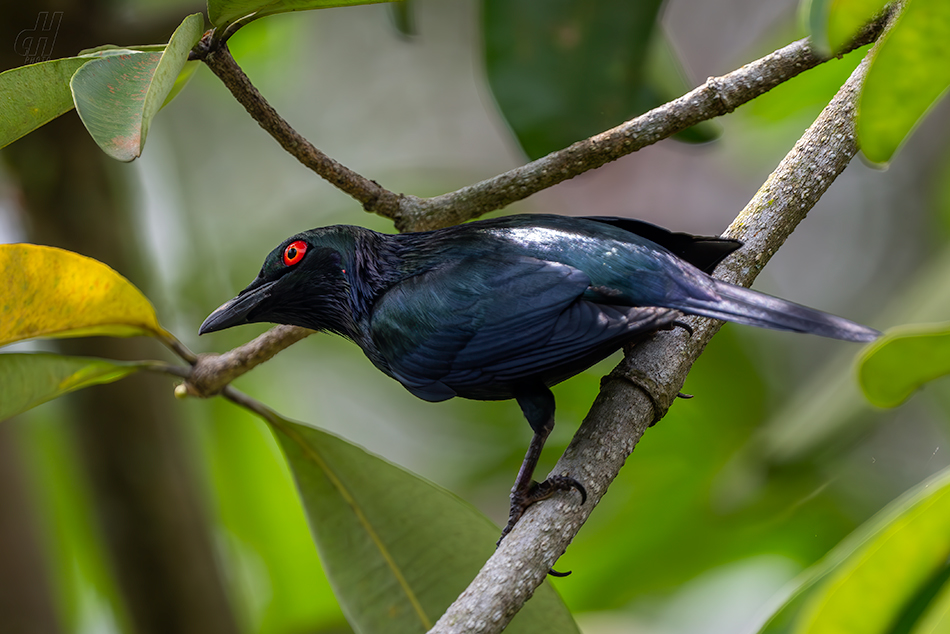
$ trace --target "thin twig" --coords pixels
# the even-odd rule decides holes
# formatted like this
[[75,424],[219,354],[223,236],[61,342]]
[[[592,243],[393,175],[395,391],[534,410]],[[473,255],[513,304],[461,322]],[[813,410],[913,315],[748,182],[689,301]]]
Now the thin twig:
[[[443,634],[470,632],[489,634],[500,632],[544,579],[599,501],[647,428],[663,417],[679,391],[690,368],[722,323],[715,320],[688,316],[692,336],[681,329],[659,334],[637,346],[605,380],[593,407],[551,474],[568,474],[584,482],[588,493],[588,503],[578,507],[575,496],[566,493],[531,507],[472,582],[429,632]],[[870,62],[868,55],[851,77],[724,234],[742,240],[746,246],[717,269],[717,278],[747,286],[858,151],[853,130],[857,96]],[[484,615],[502,615],[499,620]]]
[[156,334],[162,343],[189,364],[194,365],[198,360],[198,356],[173,335],[165,330]]
[[191,55],[203,61],[222,81],[238,102],[242,104],[253,118],[289,153],[304,165],[361,203],[366,210],[388,215],[398,210],[400,196],[391,192],[334,160],[318,149],[289,125],[263,97],[236,63],[225,42],[216,42],[216,47],[212,49],[211,32],[208,32]]
[[[797,41],[724,76],[710,78],[701,86],[681,97],[611,129],[492,178],[440,196],[426,198],[394,193],[333,160],[296,132],[266,101],[239,67],[223,42],[215,41],[210,31],[195,49],[193,56],[204,61],[259,124],[304,165],[361,203],[365,209],[391,219],[399,231],[420,231],[457,224],[524,199],[533,194],[646,147],[705,120],[726,114],[799,74],[829,60],[812,49],[807,39]],[[875,41],[885,22],[886,14],[867,26],[840,55]]]
[[223,354],[199,354],[191,373],[179,391],[183,395],[205,398],[218,394],[231,381],[271,358],[283,349],[312,334],[313,330],[294,326],[282,325],[271,329],[248,343]]

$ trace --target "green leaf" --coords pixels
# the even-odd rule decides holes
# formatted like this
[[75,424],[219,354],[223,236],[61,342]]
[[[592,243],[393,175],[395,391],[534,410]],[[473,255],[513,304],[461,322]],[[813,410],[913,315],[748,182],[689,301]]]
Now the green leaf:
[[914,0],[907,3],[896,25],[886,37],[871,64],[859,103],[857,123],[858,142],[866,158],[875,163],[886,163],[925,114],[950,86],[950,3],[945,0]]
[[0,422],[69,392],[93,385],[116,381],[139,369],[139,364],[110,361],[102,359],[64,356],[38,353],[34,354],[0,354]]
[[[830,552],[823,561],[806,573],[804,583],[759,632],[766,634],[782,632],[881,634],[893,632],[896,624],[910,615],[936,622],[945,617],[946,574],[947,560],[950,555],[950,469],[944,471],[911,490],[876,515]],[[913,604],[922,599],[924,606]]]
[[911,634],[937,634],[950,632],[950,583],[945,583],[937,596],[929,605],[926,610],[913,629]]
[[888,0],[812,0],[808,12],[808,20],[811,39],[816,48],[826,55],[840,52],[854,37],[862,27],[866,24],[886,6]]
[[175,81],[170,91],[163,102],[162,107],[167,106],[184,88],[195,74],[201,63],[197,60],[193,60],[185,63],[185,64]]
[[122,46],[109,44],[102,45],[95,47],[81,50],[79,56],[86,56],[103,57],[118,54],[122,54],[133,51],[138,52],[164,52],[167,46],[167,42],[162,44]]
[[219,0],[208,0],[208,17],[216,29],[223,32],[227,27],[239,20],[246,23],[266,16],[288,12],[347,6],[352,6],[393,1],[391,0]]
[[0,244],[0,276],[4,281],[0,294],[0,346],[35,337],[70,337],[95,335],[118,336],[151,335],[163,338],[172,337],[159,325],[154,309],[146,298],[129,282],[109,267],[93,259],[57,248],[27,244]]
[[[323,564],[345,614],[357,632],[422,633],[429,630],[443,612],[467,586],[494,549],[499,530],[479,512],[450,493],[335,436],[274,416],[269,420],[293,472]],[[571,616],[553,589],[544,583],[506,631],[513,633],[535,632],[544,633],[579,632]]]
[[895,407],[901,404],[923,385],[928,382],[950,373],[950,323],[905,326],[890,330],[881,338],[866,348],[858,361],[858,374],[861,387],[870,402],[879,407]]
[[0,73],[0,148],[7,145],[74,108],[69,82],[74,73],[91,59],[74,57],[47,61],[15,68]]
[[70,83],[77,110],[84,124],[97,144],[110,156],[122,161],[131,161],[141,155],[151,121],[169,97],[188,59],[188,54],[203,33],[203,15],[194,14],[187,17],[175,31],[163,52],[149,52],[101,47],[93,55],[98,57],[75,73]]
[[394,27],[398,33],[405,37],[412,37],[417,35],[416,21],[415,16],[415,0],[395,0],[388,5],[390,17]]
[[888,3],[888,0],[833,0],[828,18],[827,31],[828,43],[833,54],[841,51],[874,16],[881,12]]
[[531,0],[484,0],[483,11],[486,65],[490,87],[502,113],[528,157],[534,159],[619,124],[651,107],[643,92],[647,51],[652,38],[661,1],[606,0],[598,3],[538,2]]

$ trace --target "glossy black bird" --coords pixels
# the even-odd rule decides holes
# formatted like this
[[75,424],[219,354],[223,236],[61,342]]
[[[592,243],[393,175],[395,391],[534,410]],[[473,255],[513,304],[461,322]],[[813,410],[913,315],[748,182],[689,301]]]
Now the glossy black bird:
[[512,491],[512,507],[506,535],[527,506],[559,489],[576,488],[586,497],[582,485],[569,477],[556,477],[538,485],[531,480],[543,445],[554,424],[555,401],[549,387],[577,374],[638,336],[671,326],[683,312],[751,325],[861,342],[874,340],[880,332],[838,317],[714,279],[709,274],[721,260],[742,245],[738,241],[676,233],[643,222],[619,218],[516,215],[426,232],[388,235],[353,226],[334,226],[310,230],[290,237],[268,255],[257,278],[236,297],[213,312],[199,328],[202,334],[249,322],[273,322],[338,333],[359,345],[374,365],[424,401],[442,401],[456,396],[480,400],[516,399],[535,433]]

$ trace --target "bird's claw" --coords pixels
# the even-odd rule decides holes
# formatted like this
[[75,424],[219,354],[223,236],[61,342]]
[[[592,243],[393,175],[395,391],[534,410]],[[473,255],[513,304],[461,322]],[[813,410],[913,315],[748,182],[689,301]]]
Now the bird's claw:
[[577,480],[569,476],[555,475],[540,483],[535,482],[525,491],[512,491],[508,523],[505,526],[499,539],[496,543],[496,548],[522,516],[527,508],[535,503],[550,497],[556,492],[574,490],[581,494],[581,505],[587,501],[587,493],[585,487]]
[[685,322],[679,320],[675,320],[670,323],[671,327],[679,327],[686,331],[690,337],[694,334],[694,330],[691,325]]

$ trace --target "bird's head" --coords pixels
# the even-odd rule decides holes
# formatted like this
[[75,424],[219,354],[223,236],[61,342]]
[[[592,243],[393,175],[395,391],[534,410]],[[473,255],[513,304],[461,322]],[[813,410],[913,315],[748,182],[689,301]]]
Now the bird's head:
[[267,322],[300,326],[317,330],[327,330],[346,335],[352,318],[346,269],[347,254],[353,251],[353,236],[340,231],[339,226],[303,232],[287,239],[267,256],[257,278],[236,296],[212,312],[200,327],[199,334],[210,333],[245,323]]

